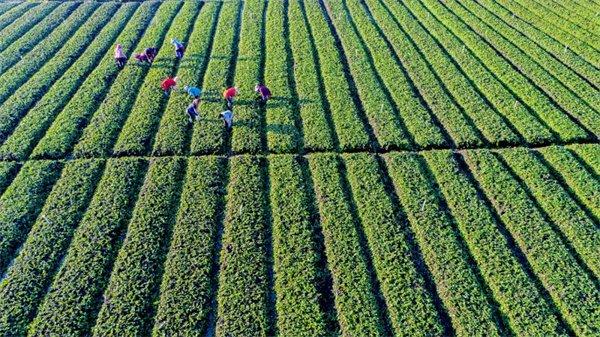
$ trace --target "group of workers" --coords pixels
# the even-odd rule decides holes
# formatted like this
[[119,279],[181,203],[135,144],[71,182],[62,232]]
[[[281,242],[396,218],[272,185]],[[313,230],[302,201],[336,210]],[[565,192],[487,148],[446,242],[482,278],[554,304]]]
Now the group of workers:
[[[235,96],[239,93],[238,87],[228,87],[223,93],[226,109],[220,113],[220,117],[223,121],[224,125],[227,130],[231,129],[233,125],[233,105]],[[193,86],[186,86],[182,89],[193,98],[192,102],[187,107],[186,111],[190,124],[199,119],[198,107],[200,101],[201,89]],[[152,64],[156,56],[158,51],[156,47],[150,47],[145,49],[142,53],[133,55],[139,64]],[[271,97],[271,92],[263,83],[257,83],[254,89],[257,94],[256,103],[260,106],[264,106]],[[126,63],[127,58],[120,44],[116,44],[114,57],[116,65],[119,69],[123,69]],[[162,89],[167,96],[170,92],[177,89],[178,77],[168,77],[161,82]],[[175,57],[180,60],[184,57],[185,47],[181,42],[174,38],[170,40],[175,49]]]

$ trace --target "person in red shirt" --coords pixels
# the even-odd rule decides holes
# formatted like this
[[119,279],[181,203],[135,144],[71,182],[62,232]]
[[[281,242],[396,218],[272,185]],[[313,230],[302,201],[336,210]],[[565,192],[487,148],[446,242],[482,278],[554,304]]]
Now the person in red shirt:
[[178,77],[171,78],[173,77],[168,77],[161,83],[161,87],[165,93],[165,95],[168,95],[170,90],[172,90],[176,89],[177,81],[178,81]]
[[233,107],[233,100],[235,96],[236,96],[238,92],[238,88],[236,87],[229,87],[223,92],[223,96],[226,102],[227,108],[231,110]]

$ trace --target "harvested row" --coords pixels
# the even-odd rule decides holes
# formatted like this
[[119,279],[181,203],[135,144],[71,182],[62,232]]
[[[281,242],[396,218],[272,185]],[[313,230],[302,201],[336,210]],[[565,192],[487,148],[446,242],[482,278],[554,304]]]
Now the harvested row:
[[[147,73],[151,67],[141,66],[134,63],[128,65],[118,73],[108,93],[92,117],[73,151],[75,157],[100,157],[110,155],[117,139],[122,126],[125,122]],[[172,1],[162,2],[156,11],[153,19],[142,38],[138,41],[138,46],[157,46],[162,45],[169,26],[181,7],[182,2]],[[134,49],[124,45],[124,51],[129,51]]]
[[71,148],[70,135],[77,132],[83,124],[84,118],[73,118],[79,114],[85,114],[94,109],[93,105],[103,97],[102,93],[110,86],[110,79],[114,77],[107,68],[114,69],[111,47],[118,35],[120,41],[135,40],[139,37],[152,15],[151,6],[144,6],[134,15],[138,4],[124,4],[111,20],[98,34],[78,60],[56,81],[36,103],[23,118],[13,132],[0,148],[0,158],[25,160],[35,147],[33,158],[62,158]]
[[[492,144],[519,144],[519,138],[501,116],[490,107],[488,102],[472,87],[468,80],[448,58],[434,42],[431,38],[426,36],[423,30],[419,30],[418,23],[411,19],[404,31],[380,2],[376,1],[366,1],[362,11],[359,4],[354,2],[348,2],[351,11],[356,11],[353,15],[356,20],[365,20],[376,19],[372,23],[361,25],[366,28],[371,25],[376,27],[389,37],[390,41],[400,50],[407,50],[401,46],[408,44],[412,49],[421,48],[420,54],[426,58],[433,71],[437,74],[448,92],[472,121],[485,138],[486,142]],[[362,35],[367,39],[371,39],[374,51],[382,50],[376,45],[381,43],[377,31],[372,28]],[[408,30],[413,30],[415,45],[409,43]],[[380,68],[382,76],[389,72],[389,68],[396,68],[392,65]],[[382,55],[378,59],[387,60],[388,56]],[[415,137],[421,132],[416,130],[412,132]],[[406,113],[412,115],[412,110]],[[415,28],[419,32],[414,32]]]
[[[143,155],[149,153],[167,101],[167,97],[162,90],[160,84],[168,76],[174,76],[181,64],[179,60],[174,57],[174,48],[167,39],[160,48],[153,64],[147,74],[126,122],[121,131],[113,151],[116,155]],[[201,1],[185,1],[172,23],[166,36],[170,38],[177,38],[186,46],[197,15],[203,5]]]
[[514,252],[516,249],[513,245],[511,239],[506,237],[493,211],[489,209],[476,187],[462,168],[459,162],[450,151],[425,152],[424,156],[450,209],[453,218],[487,285],[490,289],[502,312],[506,316],[507,324],[516,335],[521,336],[540,334],[546,336],[567,336],[565,328],[552,303],[547,300],[544,290],[537,287],[535,277],[528,272],[527,266],[523,266]]
[[445,331],[440,315],[436,310],[433,297],[423,275],[419,270],[415,248],[411,245],[409,230],[406,226],[404,217],[386,190],[387,186],[380,170],[380,165],[374,155],[364,154],[344,155],[347,171],[347,175],[359,216],[372,256],[375,270],[391,323],[393,335],[398,336],[425,336],[442,335]]
[[233,153],[247,153],[256,154],[265,149],[264,134],[264,119],[265,111],[255,106],[253,100],[254,96],[253,89],[256,82],[263,82],[265,63],[265,34],[266,4],[265,0],[245,0],[244,5],[235,71],[235,77],[233,83],[241,89],[236,98],[237,103],[233,110],[235,117],[230,137],[230,148]]
[[52,12],[48,14],[39,22],[27,32],[19,36],[18,39],[4,49],[0,54],[0,72],[3,72],[18,62],[37,46],[38,43],[44,43],[43,40],[51,34],[80,4],[73,2],[64,2]]
[[305,179],[305,173],[302,164],[303,160],[299,157],[285,155],[269,156],[270,202],[272,215],[273,249],[274,263],[277,322],[277,332],[283,336],[325,336],[331,332],[327,330],[325,315],[319,302],[320,293],[317,287],[320,276],[317,264],[319,259],[314,240],[317,227],[317,218],[311,214],[311,197],[307,189],[310,187]]
[[[421,7],[412,8],[412,14],[406,6],[398,2],[387,2],[388,8],[399,22],[420,45],[425,46],[423,40],[427,40],[428,36],[432,36],[440,47],[444,47],[450,62],[452,57],[457,64],[466,74],[468,78],[494,107],[500,113],[509,121],[522,136],[527,144],[533,144],[546,143],[556,139],[551,131],[536,115],[531,113],[495,76],[482,62],[478,59],[445,27],[434,17]],[[376,0],[368,0],[370,4],[374,4]]]
[[189,336],[205,336],[209,325],[209,315],[214,314],[212,302],[216,288],[215,270],[218,257],[217,246],[226,180],[226,161],[215,157],[190,158],[176,221],[174,225],[172,238],[164,266],[164,273],[160,290],[160,300],[157,307],[153,331],[154,336],[182,335]]
[[[574,94],[578,96],[596,111],[600,111],[600,98],[596,89],[559,61],[553,55],[548,53],[534,43],[520,32],[509,26],[479,4],[473,1],[469,1],[460,3],[464,8],[469,10],[472,15],[465,15],[461,16],[463,19],[470,18],[474,15],[484,22],[495,31],[490,34],[496,36],[502,35],[501,42],[496,45],[506,45],[505,41],[513,44],[507,46],[507,55],[514,51],[518,54],[512,57],[513,60],[529,60],[534,59],[538,62],[534,65],[533,61],[520,63],[527,66],[533,67],[531,74],[540,72],[540,66],[544,68],[563,84],[571,89]],[[562,91],[568,90],[558,83],[554,83],[551,87],[557,87]],[[558,82],[552,78],[546,80],[547,74],[541,82]],[[566,96],[565,100],[569,101],[575,98]],[[453,1],[447,5],[458,3]],[[516,46],[519,50],[512,47]],[[462,9],[460,12],[465,13]]]
[[374,292],[374,285],[370,275],[367,257],[361,246],[359,233],[357,229],[356,217],[349,205],[349,199],[346,193],[343,178],[340,172],[341,163],[336,154],[313,154],[308,159],[316,196],[321,221],[328,267],[332,275],[335,306],[342,336],[378,336],[385,335],[382,313],[379,309]]
[[582,203],[593,215],[596,221],[600,221],[600,181],[589,172],[588,172],[584,166],[579,163],[576,157],[565,148],[556,146],[552,146],[539,150],[545,159],[559,174],[566,183],[570,187]]
[[[186,49],[187,57],[182,60],[177,71],[177,75],[182,85],[200,87],[209,61],[219,15],[221,8],[221,3],[205,3],[197,18],[189,39],[189,45]],[[193,98],[189,96],[186,91],[172,91],[160,123],[153,148],[153,155],[163,155],[184,154],[189,143],[190,126],[186,112],[186,108]]]
[[[37,24],[61,3],[56,2],[52,2],[35,7],[22,16],[11,23],[9,28],[0,31],[0,52],[4,51],[11,43],[22,36]],[[62,7],[70,7],[70,5],[65,5]]]
[[62,166],[60,163],[52,162],[30,162],[23,165],[23,166],[18,174],[0,198],[0,205],[2,209],[0,213],[0,275],[4,274],[8,265],[13,258],[18,248],[25,240],[36,218],[41,210],[45,200],[52,186],[58,177]]
[[[596,103],[600,103],[599,92],[588,86],[572,92],[551,74],[549,73],[527,53],[518,48],[514,43],[503,37],[488,25],[463,8],[460,4],[455,1],[449,1],[445,3],[447,9],[451,11],[466,24],[470,25],[470,29],[476,34],[479,39],[486,39],[492,48],[495,48],[507,61],[514,68],[518,69],[534,83],[568,114],[575,117],[582,125],[595,134],[600,134],[600,124],[598,111],[593,110],[600,108],[599,104],[589,105],[576,95],[582,96],[585,92],[585,88],[589,88],[590,97],[595,97]],[[539,61],[547,64],[547,61]]]
[[346,75],[340,59],[340,55],[331,31],[323,15],[324,15],[317,1],[300,1],[299,4],[302,10],[302,14],[307,22],[315,47],[324,90],[339,143],[339,148],[343,151],[368,149],[372,144],[373,140],[369,134],[356,106],[353,101]]
[[194,123],[190,148],[191,154],[222,153],[226,151],[226,135],[223,123],[218,117],[223,108],[221,92],[232,83],[236,65],[235,60],[237,52],[237,45],[239,37],[241,14],[245,2],[237,1],[223,3],[216,30],[211,56],[202,85],[202,98],[199,108],[199,121]]
[[600,277],[600,232],[593,220],[588,217],[561,185],[558,179],[554,178],[550,169],[543,164],[530,150],[524,149],[501,150],[500,154],[510,167],[520,178],[552,222],[565,236],[575,249],[582,259],[593,272],[596,278]]
[[[0,142],[4,142],[18,122],[45,92],[49,86],[61,76],[80,56],[88,45],[116,11],[118,6],[111,4],[107,4],[99,7],[88,21],[80,27],[59,52],[36,73],[28,78],[27,82],[16,91],[0,106]],[[28,72],[20,67],[27,64],[27,56],[18,64],[0,76],[1,81],[3,76],[14,77],[13,71],[19,71],[19,75],[24,75]],[[35,47],[29,55],[38,55]],[[77,10],[69,18],[80,15]],[[85,3],[78,8],[85,9]],[[7,81],[11,85],[17,82]],[[72,20],[68,20],[64,23],[69,24]],[[38,47],[45,43],[41,42]],[[72,21],[80,20],[77,18]]]
[[385,157],[390,175],[401,204],[404,206],[411,228],[420,247],[423,258],[431,273],[440,297],[452,321],[452,326],[458,335],[471,336],[499,336],[505,334],[500,320],[476,270],[472,269],[470,253],[465,250],[461,237],[454,226],[451,216],[445,209],[442,198],[439,196],[430,174],[425,167],[422,159],[415,155],[394,153]]
[[75,233],[67,254],[45,297],[29,330],[29,336],[49,336],[84,335],[89,334],[101,303],[101,296],[106,285],[123,235],[142,179],[145,171],[146,163],[138,159],[109,159],[105,171],[84,217]]
[[287,37],[289,33],[289,23],[286,14],[289,1],[269,1],[266,15],[265,42],[266,55],[264,75],[264,80],[268,85],[274,96],[267,104],[265,114],[266,145],[270,153],[296,153],[303,150],[303,138],[297,99],[294,91],[296,86],[293,76],[293,62]]
[[17,163],[13,162],[0,162],[0,197],[5,190],[12,182],[14,177],[18,171],[21,165]]
[[[112,14],[118,9],[119,5],[112,3],[101,5],[94,3],[87,3],[81,5],[60,23],[61,24],[48,35],[44,35],[44,39],[38,43],[21,59],[18,54],[12,56],[18,58],[6,58],[7,63],[0,62],[0,78],[2,85],[0,85],[0,102],[5,103],[10,96],[14,97],[23,91],[29,92],[31,90],[19,88],[25,83],[36,77],[43,77],[40,79],[52,79],[48,69],[48,63],[60,61],[60,63],[53,65],[63,71],[81,52],[90,40],[85,34],[92,30],[96,32],[107,22]],[[73,37],[77,37],[77,45],[73,43]],[[15,64],[11,62],[19,61]]]
[[272,304],[270,298],[271,278],[269,274],[269,250],[270,240],[267,207],[266,182],[264,168],[265,164],[264,159],[252,156],[238,156],[230,159],[230,182],[227,189],[227,204],[225,213],[218,285],[218,313],[216,327],[216,336],[271,336],[273,329],[269,308]]
[[556,40],[567,48],[571,49],[596,68],[600,68],[600,54],[595,50],[585,43],[575,38],[570,34],[556,27],[550,22],[549,22],[530,11],[528,7],[523,6],[517,2],[510,0],[499,0],[496,2],[513,13],[522,20],[536,27]]
[[26,13],[31,9],[41,4],[33,2],[21,2],[0,15],[0,29],[4,29],[8,26],[13,22]]
[[592,65],[586,61],[579,55],[534,26],[525,21],[513,16],[511,12],[499,4],[491,0],[481,0],[477,2],[483,6],[514,29],[525,35],[536,45],[545,50],[550,54],[591,83],[597,90],[600,86],[600,72]]
[[[505,83],[533,109],[543,121],[557,133],[561,140],[566,141],[572,141],[586,139],[590,136],[581,128],[559,109],[555,106],[551,100],[540,91],[523,75],[517,71],[490,46],[486,44],[482,43],[481,39],[454,15],[439,3],[428,0],[423,1],[430,12],[435,16],[462,41],[476,55]],[[416,4],[412,7],[421,6],[421,4]]]
[[171,235],[171,229],[176,214],[186,162],[184,158],[158,158],[150,161],[150,166],[129,223],[127,233],[112,270],[109,282],[103,296],[103,304],[92,332],[94,336],[117,336],[132,335],[137,336],[148,335],[152,327],[155,302],[157,298],[163,266]]
[[319,71],[320,67],[312,38],[298,0],[288,0],[287,22],[289,41],[293,63],[293,73],[296,92],[298,98],[296,109],[300,114],[303,132],[303,149],[310,152],[335,150],[338,146],[338,141],[335,132],[328,103],[325,98],[322,80]]
[[554,30],[561,30],[576,38],[573,40],[581,41],[582,44],[597,52],[600,47],[600,43],[596,35],[587,30],[587,24],[584,26],[572,23],[573,16],[569,15],[566,19],[560,15],[558,15],[552,10],[542,5],[537,1],[529,0],[517,0],[516,2],[527,8],[530,12],[535,14],[542,20],[551,24],[554,26]]
[[[416,49],[404,35],[397,31],[397,35],[405,38],[400,40],[394,37],[393,47],[397,55],[407,55],[401,57],[408,72],[412,74],[416,85],[420,89],[419,93],[428,105],[437,119],[449,134],[455,146],[461,147],[472,147],[481,146],[484,142],[479,130],[473,126],[470,118],[464,115],[462,111],[456,106],[451,97],[447,95],[442,85],[431,71]],[[361,7],[359,3],[353,2],[349,6],[356,22],[357,29],[362,32],[363,36],[370,37],[376,36],[366,28],[375,29],[372,22],[366,17],[365,8]],[[370,89],[379,93],[379,87],[374,87]],[[345,12],[341,7],[338,11]],[[397,102],[397,104],[403,104],[403,102]],[[401,49],[402,53],[398,53]]]
[[597,305],[600,301],[600,294],[595,283],[571,254],[551,225],[530,198],[525,190],[510,174],[507,169],[494,154],[486,150],[474,150],[466,152],[466,158],[471,170],[487,196],[495,207],[502,221],[512,235],[534,271],[558,308],[564,318],[575,333],[585,335],[593,335],[600,331],[600,309]]
[[98,179],[105,163],[101,160],[71,161],[65,165],[61,177],[54,186],[46,201],[21,250],[0,285],[0,335],[24,336],[27,331],[27,325],[31,322],[47,288],[63,256],[93,194]]
[[[400,121],[399,114],[394,103],[390,100],[384,85],[373,64],[373,59],[349,14],[341,1],[328,1],[321,6],[334,26],[341,41],[341,47],[345,54],[346,61],[357,88],[358,96],[378,144],[383,149],[409,149],[412,145],[406,130]],[[362,25],[358,24],[359,32]]]
[[568,148],[573,152],[590,167],[596,176],[600,176],[600,144],[579,144],[568,146]]

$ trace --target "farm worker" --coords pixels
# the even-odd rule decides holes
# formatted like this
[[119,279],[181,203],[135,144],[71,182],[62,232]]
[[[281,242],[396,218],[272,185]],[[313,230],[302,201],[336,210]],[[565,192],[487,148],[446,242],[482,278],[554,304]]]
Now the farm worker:
[[269,89],[263,84],[259,83],[257,83],[255,87],[255,92],[259,94],[258,98],[257,99],[261,104],[265,104],[271,97],[271,93]]
[[223,92],[223,96],[226,102],[227,106],[228,109],[231,110],[233,106],[233,100],[235,96],[236,96],[238,92],[238,88],[236,87],[229,87]]
[[189,118],[189,122],[192,123],[196,120],[198,119],[198,105],[199,101],[198,99],[194,99],[190,105],[188,106],[186,111],[188,114]]
[[127,58],[123,52],[121,44],[117,44],[115,48],[114,55],[115,62],[117,66],[119,69],[123,69],[125,65]]
[[174,38],[171,39],[171,44],[173,44],[175,48],[176,58],[180,59],[183,58],[184,53],[185,49],[184,45],[178,40]]
[[171,89],[176,89],[177,81],[178,81],[178,77],[168,77],[161,83],[161,87],[165,93],[165,95],[169,95],[168,94]]
[[138,62],[139,63],[151,63],[148,58],[146,54],[144,53],[138,53],[140,54],[135,54],[134,57]]
[[201,91],[199,88],[192,86],[184,86],[184,89],[188,94],[196,99],[198,99],[201,93]]
[[155,47],[150,47],[145,49],[144,53],[146,56],[148,62],[151,63],[153,62],[157,54],[157,48]]
[[233,120],[233,112],[230,110],[226,110],[220,114],[220,117],[223,119],[225,127],[229,130],[232,128]]

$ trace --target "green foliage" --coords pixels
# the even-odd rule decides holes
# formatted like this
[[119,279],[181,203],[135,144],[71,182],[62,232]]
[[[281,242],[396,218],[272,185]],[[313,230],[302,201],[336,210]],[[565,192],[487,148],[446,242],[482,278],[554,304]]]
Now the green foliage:
[[[35,7],[40,4],[33,2],[24,2],[18,3],[14,2],[12,7],[7,10],[0,15],[0,29],[4,29],[20,17],[29,10]],[[1,4],[6,6],[10,4],[8,4]]]
[[42,303],[38,309],[35,319],[29,327],[29,336],[44,336],[89,335],[95,316],[100,307],[100,298],[107,285],[111,269],[127,225],[146,166],[145,161],[138,159],[109,159],[106,165],[106,169],[87,210],[75,233],[68,251]]
[[568,146],[569,150],[573,152],[590,167],[596,176],[600,176],[600,144],[594,143],[592,144],[579,144]]
[[502,221],[527,259],[531,267],[548,292],[564,318],[576,334],[591,335],[597,334],[600,330],[600,307],[596,304],[600,302],[600,293],[594,281],[577,262],[533,201],[528,196],[525,190],[509,173],[506,168],[492,152],[481,150],[473,150],[466,153],[467,161],[475,177],[494,206]]
[[28,323],[33,319],[37,308],[41,301],[46,289],[50,284],[61,259],[64,255],[91,198],[104,164],[102,160],[72,161],[66,164],[61,177],[57,182],[48,197],[41,212],[31,230],[22,248],[0,284],[0,335],[25,335]]
[[215,268],[218,256],[217,242],[223,205],[223,197],[225,193],[226,161],[215,157],[190,158],[176,221],[174,225],[172,239],[166,259],[160,293],[160,300],[157,307],[153,331],[154,336],[176,335],[181,334],[187,336],[205,336],[209,322],[209,315],[214,312],[212,302],[216,288]]
[[[0,31],[0,52],[4,51],[6,47],[26,33],[30,29],[39,23],[43,27],[47,29],[44,24],[40,22],[45,16],[53,16],[48,14],[57,7],[61,3],[55,2],[50,4],[35,7],[11,23],[10,28]],[[72,5],[63,4],[62,9],[72,7]]]

